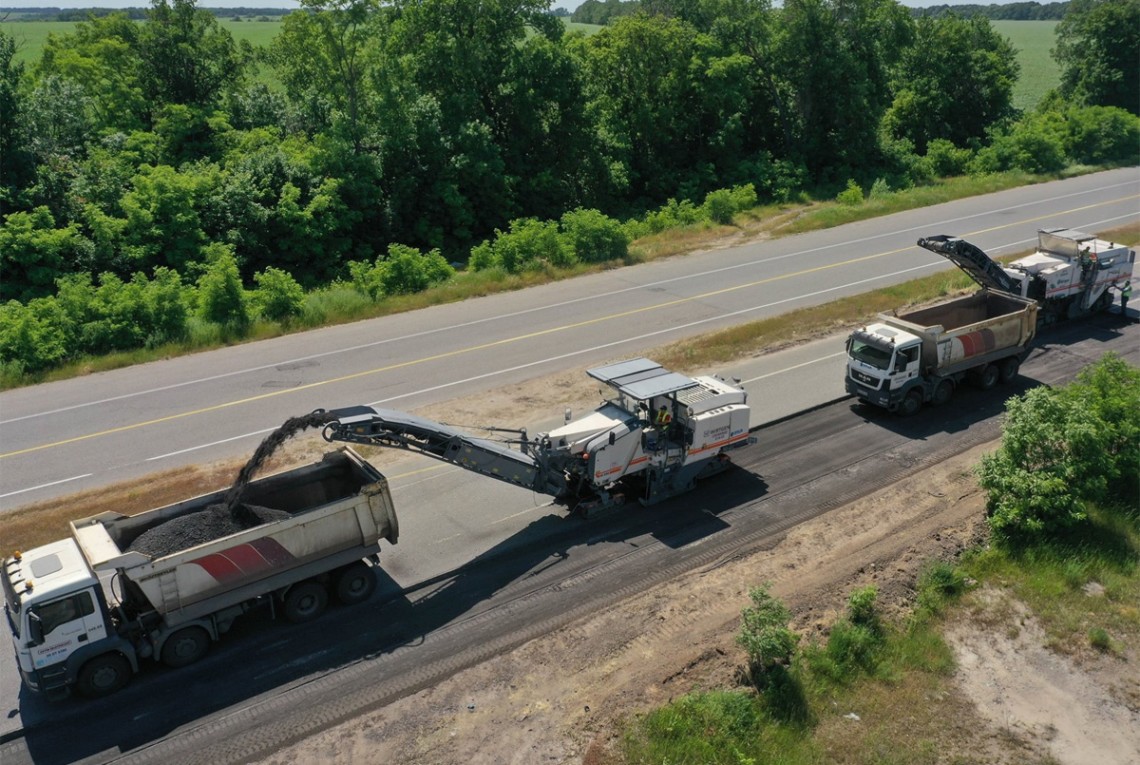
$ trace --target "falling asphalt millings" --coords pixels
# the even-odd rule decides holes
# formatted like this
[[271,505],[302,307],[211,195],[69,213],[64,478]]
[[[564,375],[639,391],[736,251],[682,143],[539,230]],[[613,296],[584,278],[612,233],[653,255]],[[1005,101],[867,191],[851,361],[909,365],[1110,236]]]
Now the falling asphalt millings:
[[289,518],[289,512],[243,503],[241,498],[246,486],[261,467],[285,441],[305,429],[323,427],[329,421],[329,415],[321,410],[305,415],[290,418],[265,438],[251,457],[239,472],[234,482],[227,491],[222,502],[213,504],[203,510],[175,518],[146,531],[134,540],[128,549],[156,557],[168,555],[266,523]]

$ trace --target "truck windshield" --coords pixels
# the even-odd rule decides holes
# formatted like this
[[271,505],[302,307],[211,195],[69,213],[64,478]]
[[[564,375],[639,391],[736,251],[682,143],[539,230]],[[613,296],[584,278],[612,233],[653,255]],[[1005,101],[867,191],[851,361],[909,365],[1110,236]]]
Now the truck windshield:
[[887,350],[874,346],[861,340],[856,339],[851,341],[850,352],[851,357],[882,370],[888,369],[891,356],[891,352]]

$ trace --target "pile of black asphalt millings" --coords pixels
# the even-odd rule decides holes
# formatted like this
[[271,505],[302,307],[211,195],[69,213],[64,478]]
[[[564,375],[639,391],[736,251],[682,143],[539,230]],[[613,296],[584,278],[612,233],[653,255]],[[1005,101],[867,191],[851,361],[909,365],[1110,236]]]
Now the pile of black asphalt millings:
[[288,439],[304,429],[323,427],[328,421],[328,415],[322,411],[291,418],[264,439],[226,493],[222,502],[210,505],[206,509],[170,520],[143,533],[128,547],[129,551],[141,552],[153,557],[161,557],[266,523],[288,518],[290,514],[283,511],[242,503],[240,499],[245,487],[268,458]]

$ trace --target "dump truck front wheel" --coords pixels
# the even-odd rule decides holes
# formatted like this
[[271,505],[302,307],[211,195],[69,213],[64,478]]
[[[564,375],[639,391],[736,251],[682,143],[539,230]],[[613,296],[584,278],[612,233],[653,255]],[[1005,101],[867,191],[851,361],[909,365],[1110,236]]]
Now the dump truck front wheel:
[[129,683],[132,672],[130,664],[123,656],[114,653],[98,656],[88,661],[79,672],[77,680],[77,689],[84,697],[97,698],[110,695],[122,689]]
[[908,392],[899,405],[898,412],[900,416],[907,417],[912,416],[918,412],[921,408],[923,403],[923,397],[922,392],[916,388]]

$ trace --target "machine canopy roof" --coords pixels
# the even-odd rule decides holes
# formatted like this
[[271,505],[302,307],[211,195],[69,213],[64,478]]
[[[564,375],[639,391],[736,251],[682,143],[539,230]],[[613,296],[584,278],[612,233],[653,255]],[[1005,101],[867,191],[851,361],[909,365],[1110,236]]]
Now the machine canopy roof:
[[644,400],[697,386],[698,382],[684,375],[668,371],[655,362],[644,358],[637,358],[593,369],[587,370],[588,375],[611,386],[623,394],[635,400]]

